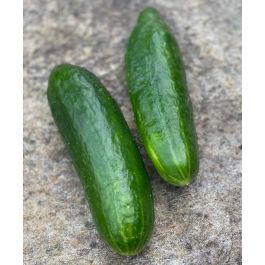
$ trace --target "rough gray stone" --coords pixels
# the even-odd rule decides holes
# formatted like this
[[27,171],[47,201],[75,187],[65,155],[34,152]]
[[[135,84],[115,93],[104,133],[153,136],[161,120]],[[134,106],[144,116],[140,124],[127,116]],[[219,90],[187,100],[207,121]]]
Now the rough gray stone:
[[[108,1],[24,0],[24,264],[32,265],[43,264],[131,264],[172,265],[241,264],[241,59],[241,0],[178,0],[131,1],[117,0]],[[96,231],[78,178],[74,171],[69,157],[60,138],[50,113],[46,97],[47,82],[50,70],[58,63],[67,62],[84,66],[98,75],[122,108],[129,125],[138,139],[126,87],[123,68],[124,52],[127,39],[136,21],[139,11],[148,4],[159,9],[176,35],[183,53],[198,135],[200,151],[200,172],[195,182],[183,189],[172,187],[159,178],[138,140],[149,171],[154,195],[156,220],[154,234],[146,249],[136,257],[121,257],[111,251],[99,237]]]

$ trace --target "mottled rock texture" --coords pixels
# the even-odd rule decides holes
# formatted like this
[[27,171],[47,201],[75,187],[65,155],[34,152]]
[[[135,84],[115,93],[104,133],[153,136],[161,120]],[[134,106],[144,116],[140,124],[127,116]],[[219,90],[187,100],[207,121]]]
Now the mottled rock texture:
[[[24,0],[24,265],[57,264],[115,264],[172,265],[241,264],[241,16],[241,0],[158,0],[148,1],[136,0],[132,1],[118,0],[99,1],[85,0]],[[154,196],[156,217],[154,234],[146,249],[136,257],[121,257],[111,251],[98,236],[89,211],[79,179],[76,174],[51,116],[46,97],[47,83],[49,73],[53,66],[64,61],[83,66],[94,72],[103,82],[120,105],[140,147],[146,162],[151,179]],[[138,12],[147,5],[151,5],[159,9],[177,37],[183,54],[192,101],[200,148],[200,172],[195,182],[183,189],[172,187],[159,178],[138,139],[124,76],[124,51],[128,37],[136,21]]]

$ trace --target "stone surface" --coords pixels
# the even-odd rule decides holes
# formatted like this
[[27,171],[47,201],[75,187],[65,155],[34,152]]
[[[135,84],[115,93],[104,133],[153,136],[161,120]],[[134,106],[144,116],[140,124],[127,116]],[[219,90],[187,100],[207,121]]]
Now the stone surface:
[[[109,1],[75,0],[24,0],[24,264],[30,265],[51,264],[103,264],[147,264],[172,265],[241,264],[241,59],[241,0],[172,0],[136,1],[113,0]],[[66,62],[81,65],[96,73],[110,91],[121,107],[124,115],[138,140],[124,77],[124,52],[127,39],[136,21],[138,12],[147,4],[159,9],[178,39],[184,58],[191,97],[193,102],[195,120],[199,139],[200,155],[200,171],[196,181],[186,188],[180,189],[170,186],[160,179],[138,141],[150,174],[154,196],[156,220],[154,234],[146,249],[136,257],[121,257],[111,251],[99,237],[96,231],[78,178],[74,171],[69,157],[60,138],[50,113],[46,97],[47,82],[50,71],[55,64]]]

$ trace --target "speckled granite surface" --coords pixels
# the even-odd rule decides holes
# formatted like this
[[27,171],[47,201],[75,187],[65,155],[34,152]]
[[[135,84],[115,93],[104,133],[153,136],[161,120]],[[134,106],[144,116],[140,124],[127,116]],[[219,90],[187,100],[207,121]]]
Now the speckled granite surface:
[[[172,265],[241,264],[241,2],[237,0],[174,0],[134,1],[116,0],[108,1],[24,0],[24,265],[55,264],[147,264]],[[200,172],[195,182],[187,188],[179,189],[170,186],[159,178],[141,147],[151,177],[155,203],[156,222],[154,234],[146,249],[136,257],[127,258],[121,257],[110,251],[97,234],[86,203],[81,185],[51,117],[46,98],[47,81],[50,70],[55,64],[66,62],[82,65],[97,74],[120,105],[131,128],[138,140],[124,78],[123,65],[124,51],[127,39],[136,21],[138,12],[146,5],[152,5],[160,10],[177,37],[184,56],[190,93],[193,103],[200,148]]]

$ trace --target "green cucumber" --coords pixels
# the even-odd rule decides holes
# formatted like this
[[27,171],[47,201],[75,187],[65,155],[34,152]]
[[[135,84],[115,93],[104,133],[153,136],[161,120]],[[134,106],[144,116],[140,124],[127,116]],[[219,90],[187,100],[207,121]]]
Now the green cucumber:
[[179,186],[184,186],[189,184],[198,171],[199,167],[197,140],[196,132],[193,120],[192,104],[188,92],[183,64],[180,51],[177,43],[171,31],[161,17],[158,11],[153,8],[147,7],[140,13],[137,24],[132,33],[129,39],[125,59],[125,68],[129,91],[138,130],[142,141],[148,154],[161,177],[172,185]]
[[150,237],[153,227],[154,217],[153,200],[149,178],[135,142],[131,134],[127,124],[116,102],[95,75],[83,68],[66,64],[55,67],[51,73],[48,86],[48,100],[52,114],[63,140],[69,151],[74,165],[83,185],[93,218],[100,234],[111,247],[118,253],[122,255],[134,255],[141,251]]

